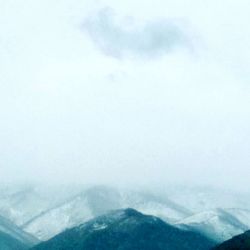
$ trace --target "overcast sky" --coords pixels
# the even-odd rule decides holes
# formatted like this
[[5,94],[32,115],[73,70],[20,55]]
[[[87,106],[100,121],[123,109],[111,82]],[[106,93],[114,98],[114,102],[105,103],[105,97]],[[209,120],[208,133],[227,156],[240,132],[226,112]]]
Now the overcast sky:
[[40,180],[62,182],[72,181],[104,183],[136,183],[151,184],[175,182],[184,183],[225,185],[235,188],[250,188],[250,28],[250,0],[125,0],[0,0],[0,180]]

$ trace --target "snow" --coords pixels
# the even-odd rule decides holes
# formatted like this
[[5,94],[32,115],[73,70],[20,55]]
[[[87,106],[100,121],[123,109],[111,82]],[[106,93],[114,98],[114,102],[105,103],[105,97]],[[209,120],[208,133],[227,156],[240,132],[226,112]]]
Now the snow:
[[[170,187],[163,192],[150,192],[138,190],[117,189],[103,186],[101,187],[46,187],[32,187],[23,186],[19,187],[8,187],[0,188],[0,215],[10,220],[21,227],[27,232],[36,236],[41,240],[46,240],[63,231],[68,228],[80,225],[92,218],[105,213],[113,209],[118,209],[133,208],[145,214],[149,214],[159,217],[169,223],[174,225],[183,227],[183,225],[202,231],[209,235],[214,234],[218,240],[227,239],[250,228],[250,203],[246,194],[235,193],[227,191],[209,188],[196,188]],[[96,228],[101,230],[105,226],[99,225]]]
[[202,212],[189,217],[176,223],[177,226],[182,226],[184,225],[202,232],[206,234],[207,236],[212,237],[220,242],[230,239],[234,236],[242,233],[249,229],[250,229],[250,212],[247,210],[239,209],[233,208],[235,209],[216,209]]
[[164,218],[164,220],[173,222],[185,217],[187,214],[179,210],[178,206],[173,203],[169,200],[161,200],[156,196],[145,194],[140,192],[111,189],[111,188],[102,187],[100,188],[86,189],[81,192],[68,201],[45,212],[24,225],[24,230],[35,235],[41,240],[46,240],[68,228],[79,225],[90,219],[114,209],[133,208],[146,214],[150,214]]
[[48,211],[41,216],[33,220],[29,224],[25,225],[24,230],[30,233],[35,235],[42,240],[46,240],[68,228],[70,228],[88,220],[93,218],[93,214],[89,209],[86,200],[79,197],[74,200]]
[[98,231],[98,230],[102,230],[108,227],[108,225],[103,223],[104,224],[94,223],[93,226],[93,230]]
[[22,229],[18,227],[14,224],[8,220],[0,216],[0,232],[4,233],[21,242],[28,245],[32,245],[38,242],[37,238],[36,240],[32,235],[30,235],[22,230]]

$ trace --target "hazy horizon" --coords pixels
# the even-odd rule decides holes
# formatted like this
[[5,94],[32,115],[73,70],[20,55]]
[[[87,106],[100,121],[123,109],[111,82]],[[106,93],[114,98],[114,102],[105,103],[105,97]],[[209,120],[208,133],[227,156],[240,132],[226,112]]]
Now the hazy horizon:
[[248,190],[250,174],[250,75],[249,70],[250,58],[249,1],[241,0],[216,1],[180,0],[117,1],[113,0],[54,0],[20,1],[0,0],[0,134],[0,175],[5,182],[84,183],[156,186],[169,184],[206,185]]

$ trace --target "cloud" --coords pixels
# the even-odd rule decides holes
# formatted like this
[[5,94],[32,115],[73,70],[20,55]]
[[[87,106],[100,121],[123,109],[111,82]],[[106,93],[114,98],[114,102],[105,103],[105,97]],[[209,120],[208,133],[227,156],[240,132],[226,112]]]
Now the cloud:
[[[3,180],[37,180],[47,182],[78,182],[138,184],[145,183],[148,187],[155,184],[163,185],[170,182],[223,185],[238,188],[249,189],[249,167],[250,159],[249,72],[245,69],[249,63],[248,49],[250,36],[247,27],[249,21],[249,9],[243,1],[219,4],[214,0],[204,5],[204,2],[193,0],[189,2],[182,0],[171,1],[155,0],[146,1],[138,0],[117,1],[113,0],[102,1],[113,9],[104,9],[90,16],[90,12],[96,7],[96,1],[70,0],[55,1],[47,0],[39,1],[23,1],[18,5],[12,1],[6,1],[6,8],[0,8],[2,39],[0,66],[0,138],[0,175]],[[83,16],[87,18],[84,23],[85,34],[79,27],[83,22]],[[190,53],[190,46],[194,46],[197,57]],[[203,50],[198,48],[204,42],[207,47]],[[113,58],[125,58],[130,60],[113,60]],[[246,72],[243,77],[237,70]],[[193,33],[198,33],[198,41]],[[188,22],[179,22],[180,18]],[[158,60],[151,60],[154,56]],[[160,17],[172,17],[168,19]],[[187,24],[191,24],[190,30]]]
[[88,33],[92,40],[104,54],[117,58],[123,58],[124,56],[154,57],[158,57],[171,52],[177,47],[189,47],[190,43],[184,31],[173,20],[163,19],[159,19],[142,23],[132,18],[120,19],[119,20],[111,8],[105,8],[100,10],[95,14],[88,17],[84,23],[84,30]]

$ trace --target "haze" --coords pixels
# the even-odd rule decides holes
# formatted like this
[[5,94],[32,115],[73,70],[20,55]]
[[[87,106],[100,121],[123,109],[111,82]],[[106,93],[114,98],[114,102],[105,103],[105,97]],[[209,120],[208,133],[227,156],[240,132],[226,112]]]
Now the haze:
[[233,1],[197,0],[186,1],[182,0],[132,0],[121,1],[109,0],[92,1],[78,0],[0,0],[0,175],[2,181],[41,181],[46,183],[59,182],[144,184],[151,185],[173,183],[188,183],[246,189],[250,188],[249,180],[250,176],[250,73],[249,69],[250,61],[250,2],[246,0]]

